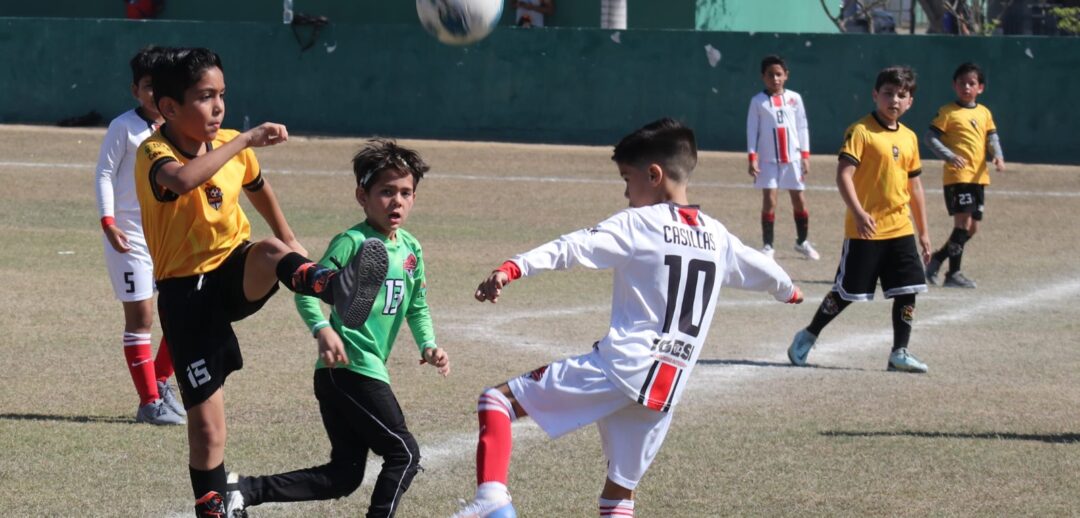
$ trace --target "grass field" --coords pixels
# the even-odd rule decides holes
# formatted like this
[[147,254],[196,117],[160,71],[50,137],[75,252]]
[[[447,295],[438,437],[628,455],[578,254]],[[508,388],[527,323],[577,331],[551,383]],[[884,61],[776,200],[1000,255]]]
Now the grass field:
[[[911,350],[931,366],[926,376],[884,372],[891,338],[888,302],[855,303],[823,333],[806,369],[789,367],[784,352],[794,332],[807,324],[831,282],[841,244],[843,205],[833,186],[835,158],[815,155],[810,182],[811,237],[824,257],[820,262],[801,261],[791,249],[794,233],[788,200],[782,199],[777,223],[778,261],[807,292],[806,305],[780,305],[764,294],[724,290],[708,343],[660,455],[639,488],[639,517],[770,516],[1060,516],[1080,513],[1080,308],[1080,224],[1080,169],[1012,164],[1008,172],[995,174],[983,228],[966,249],[965,273],[980,282],[977,291],[935,289],[920,297]],[[0,508],[9,516],[186,516],[191,508],[184,429],[134,424],[137,401],[121,352],[122,314],[106,279],[92,185],[93,167],[104,131],[8,126],[0,128],[0,438]],[[584,352],[606,330],[611,275],[584,271],[541,276],[512,285],[497,306],[480,305],[470,297],[477,283],[505,258],[572,230],[589,226],[626,205],[608,148],[411,141],[432,165],[407,226],[425,246],[432,309],[440,344],[451,354],[453,373],[445,380],[416,362],[417,352],[405,329],[390,362],[392,381],[425,460],[397,515],[404,517],[445,517],[474,492],[475,395],[484,387],[566,355]],[[257,315],[237,324],[246,367],[229,378],[226,391],[229,438],[226,467],[247,474],[267,473],[323,463],[329,454],[311,387],[315,348],[288,296],[279,294]],[[296,234],[312,254],[321,254],[331,236],[359,220],[348,161],[362,140],[294,138],[285,145],[259,151],[259,157]],[[510,486],[522,517],[593,517],[605,471],[597,434],[591,427],[550,442],[528,419],[516,426]],[[691,198],[749,244],[759,244],[759,194],[748,187],[743,154],[703,153],[691,186]],[[257,507],[252,516],[363,516],[371,486],[367,482],[355,495],[338,501]],[[934,246],[947,237],[951,224],[942,204],[939,161],[926,161],[925,181]],[[270,234],[251,209],[256,239]]]

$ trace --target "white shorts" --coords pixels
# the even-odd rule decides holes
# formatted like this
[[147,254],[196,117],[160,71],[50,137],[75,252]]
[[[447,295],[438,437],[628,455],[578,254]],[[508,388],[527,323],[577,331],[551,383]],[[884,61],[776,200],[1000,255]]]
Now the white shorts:
[[118,228],[124,232],[128,239],[131,250],[124,254],[115,251],[106,238],[102,236],[106,266],[116,298],[122,302],[134,302],[152,298],[155,288],[153,278],[153,265],[141,227],[141,220],[117,216],[114,221]]
[[786,164],[763,162],[759,164],[760,172],[757,176],[754,183],[754,187],[758,189],[778,189],[801,191],[805,190],[805,185],[803,181],[803,175],[800,161],[797,160]]
[[634,490],[660,449],[670,425],[673,412],[658,412],[645,407],[628,397],[610,381],[600,368],[598,352],[594,350],[590,353],[562,360],[510,380],[508,384],[517,401],[549,437],[555,438],[595,422],[601,437],[603,453],[608,461],[608,478],[620,486]]

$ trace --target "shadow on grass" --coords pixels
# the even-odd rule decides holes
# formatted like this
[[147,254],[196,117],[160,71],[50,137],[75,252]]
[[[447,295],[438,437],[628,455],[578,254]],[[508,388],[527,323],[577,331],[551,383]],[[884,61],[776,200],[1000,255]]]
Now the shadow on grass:
[[37,414],[28,413],[24,414],[12,413],[1,413],[0,420],[27,421],[49,421],[79,423],[110,423],[131,424],[135,423],[134,418],[117,416],[95,416],[61,415]]
[[795,366],[788,362],[775,362],[756,360],[726,359],[699,359],[696,364],[703,365],[734,366],[767,367],[772,368],[800,368],[849,371],[866,371],[866,369],[850,367],[828,366],[809,364],[802,367]]
[[888,431],[868,432],[846,431],[829,431],[821,432],[821,435],[829,437],[864,437],[868,438],[887,437],[910,437],[936,439],[976,439],[1030,441],[1050,443],[1073,443],[1080,442],[1080,433],[1042,434],[1024,434],[1001,432],[967,433],[915,431],[909,430],[905,431]]

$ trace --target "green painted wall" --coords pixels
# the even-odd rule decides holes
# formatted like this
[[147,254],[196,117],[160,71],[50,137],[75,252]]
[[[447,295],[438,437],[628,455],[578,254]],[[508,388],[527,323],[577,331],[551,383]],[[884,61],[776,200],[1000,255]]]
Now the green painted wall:
[[[743,150],[747,101],[761,86],[757,65],[764,54],[777,52],[787,56],[791,69],[790,87],[802,94],[807,103],[814,151],[828,154],[837,150],[844,127],[871,110],[871,84],[878,68],[895,63],[913,64],[921,75],[915,106],[904,120],[921,134],[939,106],[951,100],[950,78],[955,65],[970,58],[984,64],[990,81],[982,100],[993,109],[1009,161],[1078,163],[1071,109],[1046,110],[1039,99],[1060,99],[1062,85],[1080,84],[1080,38],[975,38],[845,35],[748,34],[693,31],[624,30],[616,43],[610,31],[595,29],[500,29],[474,47],[451,47],[438,44],[417,25],[338,26],[311,50],[301,54],[290,30],[281,24],[6,18],[0,22],[0,122],[49,123],[94,109],[110,118],[130,107],[128,59],[136,49],[146,44],[210,46],[222,54],[229,91],[226,125],[239,128],[246,114],[253,123],[269,120],[284,122],[295,132],[513,141],[610,144],[639,125],[665,115],[680,118],[696,129],[704,149]],[[721,60],[713,67],[706,58],[706,44],[720,51]]]
[[812,0],[801,0],[783,2],[755,0],[696,0],[696,29],[712,31],[774,32],[820,33],[839,33],[837,27],[827,16],[819,2]]

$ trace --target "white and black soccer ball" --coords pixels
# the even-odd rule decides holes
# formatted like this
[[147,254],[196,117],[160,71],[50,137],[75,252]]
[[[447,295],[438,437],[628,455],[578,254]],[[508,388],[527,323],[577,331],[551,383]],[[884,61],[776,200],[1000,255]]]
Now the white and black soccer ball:
[[454,45],[467,45],[480,40],[490,34],[501,18],[504,0],[416,0],[416,7],[419,19],[424,28],[442,43]]

